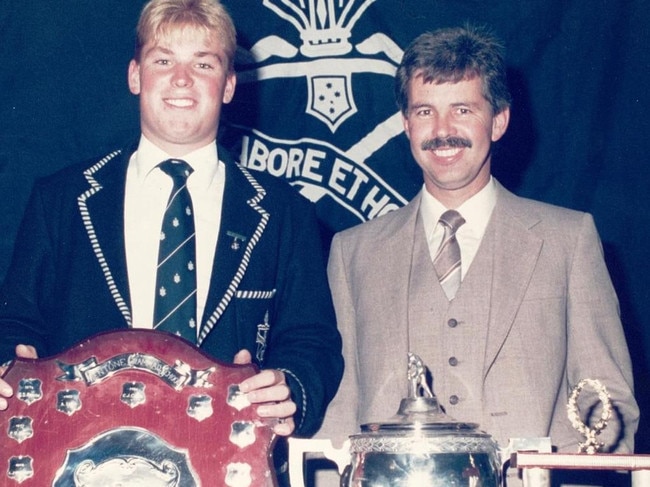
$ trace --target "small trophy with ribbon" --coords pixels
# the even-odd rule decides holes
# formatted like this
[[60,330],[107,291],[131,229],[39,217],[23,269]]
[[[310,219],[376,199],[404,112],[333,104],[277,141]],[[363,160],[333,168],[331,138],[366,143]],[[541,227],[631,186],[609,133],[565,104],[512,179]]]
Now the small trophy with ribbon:
[[[604,444],[597,440],[597,436],[605,429],[612,414],[613,409],[612,405],[611,398],[606,388],[599,380],[593,379],[583,379],[572,390],[567,407],[568,417],[573,427],[585,437],[585,441],[578,444],[580,453],[594,454],[600,452]],[[588,425],[581,419],[580,412],[578,405],[578,398],[585,387],[590,387],[598,394],[598,398],[602,405],[601,415],[599,420],[593,425]]]

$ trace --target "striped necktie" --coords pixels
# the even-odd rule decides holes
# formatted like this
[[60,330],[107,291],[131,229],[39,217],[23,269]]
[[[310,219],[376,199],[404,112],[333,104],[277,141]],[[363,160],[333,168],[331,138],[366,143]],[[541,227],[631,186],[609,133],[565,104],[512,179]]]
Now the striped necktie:
[[444,236],[433,262],[439,281],[449,300],[453,299],[461,283],[461,258],[460,247],[455,235],[459,227],[466,222],[463,218],[456,210],[448,210],[440,216],[439,223],[444,227]]
[[186,185],[188,176],[194,171],[184,160],[170,159],[159,164],[160,169],[173,179],[173,188],[164,215],[160,238],[156,284],[156,293],[154,309],[154,328],[176,334],[196,344],[196,271],[195,266],[196,258],[194,216],[191,198]]

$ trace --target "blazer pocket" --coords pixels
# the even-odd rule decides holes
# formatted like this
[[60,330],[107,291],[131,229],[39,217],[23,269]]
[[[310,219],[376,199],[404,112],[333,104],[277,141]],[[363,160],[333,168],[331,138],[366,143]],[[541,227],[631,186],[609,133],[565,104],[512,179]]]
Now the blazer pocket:
[[267,291],[259,290],[238,290],[236,293],[236,297],[239,299],[272,299],[276,293],[275,289]]

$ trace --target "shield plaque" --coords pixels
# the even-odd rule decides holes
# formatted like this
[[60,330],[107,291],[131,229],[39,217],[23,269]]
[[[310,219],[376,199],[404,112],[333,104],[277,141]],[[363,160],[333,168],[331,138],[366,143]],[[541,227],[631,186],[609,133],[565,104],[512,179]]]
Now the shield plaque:
[[185,341],[170,334],[149,330],[125,330],[101,334],[87,339],[58,356],[36,360],[15,359],[3,377],[16,391],[6,411],[0,413],[2,428],[0,435],[0,485],[22,487],[97,487],[111,485],[139,485],[173,487],[268,487],[277,485],[271,465],[270,455],[275,438],[270,424],[258,416],[238,388],[239,383],[257,372],[255,365],[234,365],[216,361]]

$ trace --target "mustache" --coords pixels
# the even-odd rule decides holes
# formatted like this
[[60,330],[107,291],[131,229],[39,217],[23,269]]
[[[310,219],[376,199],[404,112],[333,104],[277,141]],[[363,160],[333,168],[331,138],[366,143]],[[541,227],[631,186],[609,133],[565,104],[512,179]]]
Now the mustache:
[[421,148],[423,150],[433,150],[444,147],[454,148],[459,147],[472,148],[472,142],[468,139],[452,136],[444,138],[438,137],[428,140],[422,143]]

